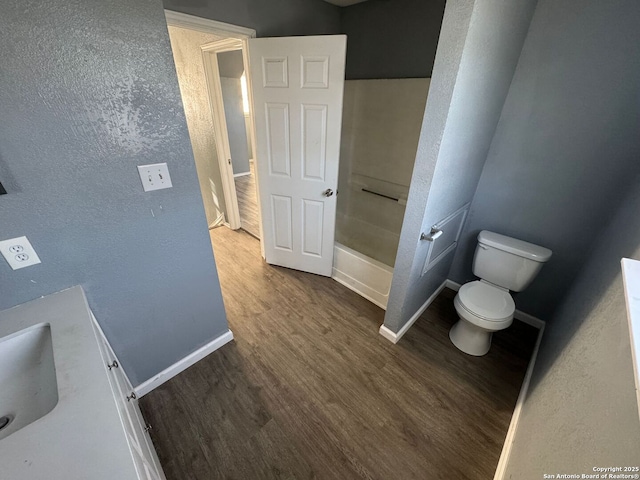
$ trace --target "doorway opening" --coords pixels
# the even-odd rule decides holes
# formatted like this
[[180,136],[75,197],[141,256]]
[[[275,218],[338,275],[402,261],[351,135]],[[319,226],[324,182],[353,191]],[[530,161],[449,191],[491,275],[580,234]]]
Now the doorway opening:
[[242,229],[259,240],[261,235],[254,153],[255,128],[250,110],[251,106],[247,56],[247,40],[255,36],[254,30],[165,10],[170,39],[195,161],[209,229],[225,227],[235,230]]
[[[398,245],[429,85],[430,78],[366,79],[345,79],[343,62],[339,102],[331,103],[335,97],[298,99],[295,95],[332,90],[336,70],[332,56],[316,47],[329,37],[294,37],[312,42],[285,55],[279,50],[262,50],[262,60],[252,52],[249,66],[249,41],[256,33],[252,30],[172,12],[166,12],[179,79],[181,75],[178,55],[186,55],[173,39],[176,31],[192,31],[200,37],[188,45],[194,52],[188,68],[199,62],[204,91],[198,99],[186,98],[194,92],[180,84],[188,117],[192,102],[208,99],[208,107],[197,114],[196,119],[209,118],[208,140],[202,142],[191,135],[205,206],[209,197],[214,199],[217,214],[209,222],[210,227],[225,225],[233,230],[241,228],[260,239],[262,257],[269,263],[330,276],[385,310],[388,301]],[[310,180],[305,186],[294,185],[286,192],[271,192],[272,184],[292,178]],[[280,41],[283,48],[288,47],[289,38],[252,39],[252,49],[262,41]],[[334,159],[338,179],[328,182],[327,168]],[[198,165],[202,160],[217,169],[217,175]],[[234,147],[234,125],[244,129]],[[337,124],[337,143],[326,142]],[[294,82],[303,88],[294,92],[287,91]],[[209,152],[198,152],[202,143],[209,147]],[[251,85],[251,68],[257,80]],[[250,108],[256,108],[260,115],[253,115]],[[235,97],[233,101],[225,103],[225,97]],[[332,116],[339,111],[337,123]],[[318,268],[308,268],[314,261]]]
[[216,149],[226,162],[224,166],[227,176],[232,175],[233,181],[228,183],[229,217],[234,219],[233,226],[241,228],[256,238],[260,239],[260,224],[255,175],[255,162],[253,152],[254,131],[251,117],[247,70],[244,58],[243,45],[240,39],[230,38],[201,46],[205,71],[215,129]]

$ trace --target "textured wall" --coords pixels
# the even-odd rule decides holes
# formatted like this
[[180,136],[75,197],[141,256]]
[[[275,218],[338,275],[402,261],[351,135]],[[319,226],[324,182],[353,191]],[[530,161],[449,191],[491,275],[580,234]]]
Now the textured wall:
[[447,4],[415,163],[390,296],[384,323],[392,331],[398,332],[402,327],[446,278],[453,258],[452,253],[425,275],[420,277],[426,257],[428,244],[419,240],[420,233],[471,201],[479,179],[537,0],[520,0],[506,3],[501,0],[474,1],[466,0]]
[[217,152],[215,142],[213,119],[210,106],[200,46],[223,38],[215,35],[169,26],[168,30],[182,99],[200,186],[208,226],[214,224],[221,214],[226,214],[226,208]]
[[541,0],[538,7],[517,68],[473,203],[472,210],[451,274],[452,278],[462,283],[472,278],[471,264],[477,231],[487,229],[543,245],[554,251],[554,256],[529,288],[516,296],[517,308],[546,319],[558,304],[592,247],[593,237],[618,204],[623,187],[639,168],[640,148],[640,105],[638,94],[640,83],[640,3],[634,0],[613,0],[604,2],[573,0],[551,1]]
[[[91,306],[134,384],[144,381],[227,330],[227,325],[174,67],[161,2],[142,0],[27,2],[3,1],[0,35],[0,177],[10,194],[0,197],[1,239],[27,234],[43,264],[13,272],[4,261],[0,262],[0,308],[6,308],[78,284],[84,287]],[[174,188],[144,194],[135,165],[167,161]]]
[[255,29],[258,37],[325,34],[340,33],[340,8],[320,0],[175,0],[164,0],[164,7],[169,10],[175,11]]
[[592,243],[594,247],[566,297],[548,325],[535,368],[529,395],[525,402],[508,465],[505,478],[516,480],[535,480],[543,478],[544,473],[592,474],[594,466],[637,466],[640,458],[640,422],[633,373],[632,360],[620,262],[621,257],[640,258],[640,179],[636,177],[634,186],[611,223]]
[[341,31],[348,35],[346,79],[418,78],[431,77],[445,4],[444,0],[371,0],[341,9]]

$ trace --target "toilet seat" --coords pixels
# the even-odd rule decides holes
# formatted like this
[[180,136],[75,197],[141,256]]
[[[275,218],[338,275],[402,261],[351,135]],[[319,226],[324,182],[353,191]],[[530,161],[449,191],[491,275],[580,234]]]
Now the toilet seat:
[[515,309],[515,304],[509,292],[481,281],[475,281],[466,284],[461,287],[458,293],[459,305],[470,314],[483,320],[491,322],[502,322],[512,319]]

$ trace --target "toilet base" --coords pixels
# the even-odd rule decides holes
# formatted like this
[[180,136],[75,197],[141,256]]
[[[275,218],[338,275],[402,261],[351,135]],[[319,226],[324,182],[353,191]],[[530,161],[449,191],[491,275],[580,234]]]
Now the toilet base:
[[480,328],[461,318],[450,330],[449,337],[453,344],[460,350],[470,355],[477,356],[482,356],[488,353],[491,345],[492,336],[493,332]]

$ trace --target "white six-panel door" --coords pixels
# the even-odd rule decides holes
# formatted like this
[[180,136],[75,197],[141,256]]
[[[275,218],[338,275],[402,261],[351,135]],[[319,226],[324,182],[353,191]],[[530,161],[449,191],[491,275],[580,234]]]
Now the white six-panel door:
[[254,116],[256,131],[256,158],[265,258],[268,263],[322,275],[330,276],[332,271],[336,206],[346,47],[346,35],[249,39],[249,52]]

